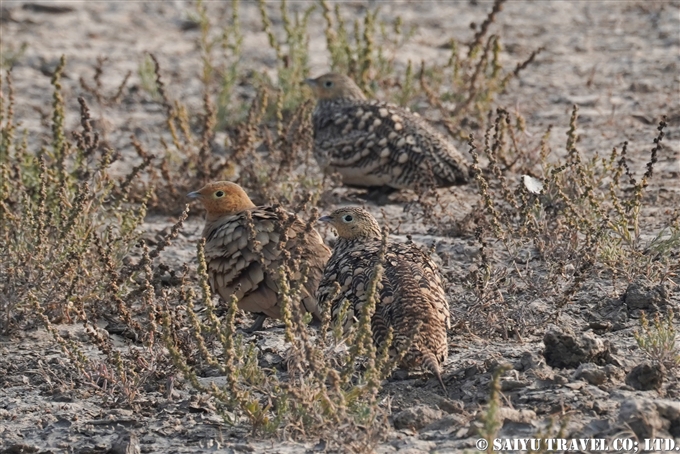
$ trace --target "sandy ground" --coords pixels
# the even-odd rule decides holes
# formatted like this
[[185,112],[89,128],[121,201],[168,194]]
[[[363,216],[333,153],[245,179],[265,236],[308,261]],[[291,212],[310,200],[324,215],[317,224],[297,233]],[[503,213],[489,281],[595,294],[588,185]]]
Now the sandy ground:
[[[545,328],[519,340],[491,341],[463,333],[453,333],[444,376],[450,391],[444,399],[435,380],[412,379],[387,383],[383,392],[392,398],[393,429],[376,452],[456,452],[475,449],[475,420],[489,396],[490,372],[500,363],[512,366],[502,380],[505,410],[500,437],[527,437],[547,429],[554,418],[553,435],[563,421],[565,437],[619,439],[674,438],[680,446],[680,385],[678,368],[668,372],[661,390],[638,391],[624,377],[644,359],[631,334],[638,325],[634,311],[651,301],[678,308],[677,280],[665,283],[666,293],[642,288],[642,305],[622,297],[626,288],[592,278],[575,297],[559,324],[572,330],[575,343],[586,345],[592,360],[581,366],[551,367],[543,356]],[[511,67],[539,46],[546,49],[496,103],[525,116],[529,134],[540,136],[549,124],[555,125],[550,143],[557,156],[563,155],[572,104],[580,105],[579,150],[604,154],[627,139],[632,170],[639,174],[647,160],[661,115],[668,114],[669,126],[648,199],[660,210],[680,207],[680,4],[673,2],[615,1],[510,1],[494,26],[503,39],[505,64]],[[61,13],[35,11],[21,2],[3,1],[2,6],[2,50],[5,55],[26,43],[26,50],[13,69],[17,116],[34,144],[44,140],[39,126],[49,120],[51,90],[48,75],[63,53],[69,58],[63,83],[69,129],[78,123],[76,96],[82,93],[78,78],[92,79],[96,57],[108,56],[102,83],[112,93],[129,70],[131,91],[122,105],[92,112],[108,143],[124,153],[120,164],[125,166],[132,132],[153,151],[164,120],[159,104],[144,101],[137,70],[147,51],[158,57],[174,97],[197,107],[201,101],[196,30],[182,30],[192,6],[185,2],[55,2],[69,10]],[[40,330],[0,340],[0,452],[123,452],[109,449],[130,431],[142,452],[313,452],[323,449],[323,442],[300,443],[253,439],[244,428],[226,426],[210,407],[194,400],[185,389],[172,396],[149,396],[139,412],[117,408],[84,389],[77,393],[64,387],[72,371],[50,337]],[[398,52],[398,62],[447,59],[447,52],[440,47],[450,38],[468,39],[470,22],[481,22],[491,4],[483,2],[382,3],[381,14],[386,20],[401,14],[406,26],[418,26],[413,40]],[[467,274],[478,253],[473,239],[430,236],[395,203],[383,207],[393,223],[404,221],[400,234],[413,233],[416,240],[435,244],[450,283],[454,318],[465,319],[467,309],[461,278]],[[243,4],[244,66],[273,74],[276,58],[260,28],[256,4]],[[192,217],[166,257],[190,263],[203,221]],[[324,73],[328,63],[321,15],[316,12],[310,25],[312,74]],[[465,215],[475,198],[465,195],[470,186],[450,200],[458,212]],[[171,217],[150,216],[146,226],[151,233],[173,224]],[[282,335],[278,329],[253,336],[260,345]],[[555,341],[558,354],[569,357],[572,353],[562,338]],[[366,5],[356,2],[346,4],[347,13],[360,14]],[[65,335],[83,336],[79,327],[62,326]],[[613,324],[617,329],[598,330],[594,321]],[[541,304],[540,295],[527,305]]]

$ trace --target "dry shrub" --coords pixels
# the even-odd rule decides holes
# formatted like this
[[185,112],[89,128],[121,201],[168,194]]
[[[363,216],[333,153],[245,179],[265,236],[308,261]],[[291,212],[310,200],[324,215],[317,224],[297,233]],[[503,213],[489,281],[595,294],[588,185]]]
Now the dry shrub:
[[[260,17],[271,48],[276,57],[277,80],[241,68],[242,39],[239,22],[239,1],[226,5],[214,5],[198,1],[194,18],[201,31],[198,42],[202,57],[203,109],[199,112],[190,112],[184,104],[172,98],[172,87],[166,86],[157,60],[152,55],[140,73],[165,110],[167,129],[159,139],[162,151],[161,156],[153,156],[133,137],[134,148],[143,162],[150,162],[150,179],[136,189],[136,195],[152,193],[148,205],[151,212],[177,213],[184,195],[212,180],[228,180],[240,183],[258,203],[275,199],[285,204],[307,199],[322,201],[326,186],[318,167],[310,155],[312,144],[310,117],[313,102],[302,82],[309,74],[308,23],[313,14],[319,13],[314,3],[304,9],[281,2],[274,6],[259,2]],[[367,9],[362,20],[347,25],[340,3],[330,6],[325,0],[318,3],[325,22],[325,32],[332,70],[349,74],[370,94],[378,93],[381,98],[408,105],[430,103],[450,133],[458,136],[467,123],[461,120],[464,116],[477,123],[481,122],[494,97],[505,89],[509,81],[534,59],[536,52],[510,72],[500,66],[501,47],[498,35],[488,35],[504,1],[498,0],[479,29],[466,45],[450,41],[451,57],[445,65],[420,65],[419,75],[411,61],[401,70],[395,61],[396,52],[412,35],[399,18],[390,24],[379,20],[379,8]],[[237,85],[250,84],[246,103],[237,100],[233,88]],[[237,123],[226,129],[226,137],[217,141],[217,133],[231,119]],[[278,27],[269,17],[278,14]]]
[[[292,273],[306,274],[306,266],[292,254],[277,279],[282,290],[287,366],[281,370],[261,365],[256,345],[245,341],[235,328],[236,300],[219,308],[212,302],[201,242],[198,249],[199,265],[198,282],[192,279],[187,265],[165,263],[160,254],[178,234],[189,212],[187,206],[175,224],[152,249],[139,239],[146,206],[129,202],[130,190],[150,180],[149,159],[123,176],[112,176],[108,170],[115,152],[101,149],[85,100],[80,99],[82,128],[71,141],[64,135],[64,106],[59,81],[64,59],[53,78],[54,95],[51,143],[36,154],[27,149],[26,140],[16,140],[10,78],[7,98],[2,97],[2,140],[0,167],[3,177],[0,198],[3,255],[0,267],[3,334],[42,326],[50,332],[77,373],[71,386],[81,392],[99,394],[106,405],[139,408],[152,402],[149,397],[170,394],[184,383],[175,379],[180,372],[200,391],[209,394],[220,404],[220,412],[230,424],[245,424],[261,435],[282,435],[295,438],[326,437],[329,449],[368,451],[385,435],[388,408],[377,403],[380,384],[397,363],[388,359],[387,348],[375,350],[369,325],[374,305],[367,305],[356,329],[346,335],[326,320],[318,333],[307,326],[310,316],[299,311],[301,281],[291,287],[286,276]],[[64,323],[80,323],[84,328],[84,337],[68,335],[58,325]],[[226,387],[205,386],[206,379],[216,373],[226,377]],[[243,127],[240,143],[250,141],[247,127]],[[308,200],[302,200],[294,211],[305,211]],[[220,319],[216,313],[226,308],[226,315]],[[310,229],[316,218],[314,214],[307,222]],[[252,109],[255,124],[260,111]]]
[[[165,263],[160,255],[180,231],[189,211],[183,204],[184,195],[210,181],[226,179],[240,183],[258,204],[274,200],[302,212],[323,200],[324,181],[311,157],[310,102],[300,84],[308,74],[307,24],[314,6],[293,14],[285,1],[278,5],[281,29],[274,25],[265,1],[260,3],[261,20],[277,59],[277,80],[249,76],[239,64],[242,54],[237,0],[223,11],[229,26],[218,28],[212,23],[211,4],[198,1],[194,18],[201,31],[198,42],[202,57],[203,104],[199,112],[192,112],[173,96],[173,88],[165,83],[159,62],[151,55],[140,69],[143,86],[163,108],[166,126],[158,139],[162,153],[154,157],[136,137],[130,138],[140,163],[121,176],[108,172],[119,151],[106,149],[93,127],[86,102],[80,99],[82,129],[71,140],[64,132],[64,102],[59,81],[64,61],[55,73],[51,142],[41,150],[29,150],[26,138],[17,138],[9,76],[0,111],[2,140],[0,144],[0,237],[3,243],[0,265],[0,328],[5,334],[43,324],[66,353],[86,388],[102,395],[110,405],[140,406],[154,393],[171,394],[176,372],[181,372],[193,386],[215,398],[229,423],[245,422],[257,433],[304,438],[324,436],[330,449],[367,451],[385,435],[389,402],[379,402],[380,381],[389,374],[396,362],[387,360],[387,348],[375,350],[370,333],[371,304],[367,305],[355,330],[346,334],[326,320],[318,333],[307,327],[307,317],[296,310],[300,289],[288,284],[285,273],[305,268],[293,257],[278,279],[283,292],[285,337],[289,347],[285,369],[279,370],[261,366],[257,348],[243,339],[235,329],[236,301],[225,302],[226,316],[219,318],[208,287],[200,244],[198,283],[186,264]],[[319,4],[324,20],[333,69],[352,75],[366,91],[406,105],[426,98],[440,113],[451,133],[458,134],[461,117],[479,118],[492,100],[533,57],[512,72],[503,72],[499,62],[501,47],[497,36],[489,35],[490,26],[501,7],[499,0],[465,50],[461,44],[451,42],[452,56],[445,66],[422,67],[418,76],[411,62],[401,75],[393,55],[411,35],[399,18],[390,24],[380,23],[377,8],[349,27],[344,21],[340,5]],[[151,249],[140,240],[140,227],[148,210],[180,215],[171,230]],[[127,75],[116,89],[101,86],[104,58],[96,62],[94,79],[80,84],[103,108],[119,103],[125,94]],[[88,340],[61,335],[57,323],[82,323]],[[249,81],[253,87],[247,102],[236,102],[235,85]],[[206,376],[216,372],[227,378],[225,387],[207,385]],[[124,336],[125,343],[114,342],[112,334]],[[217,139],[224,126],[225,137]],[[480,301],[489,299],[480,291]],[[97,348],[85,354],[91,344]]]
[[[292,273],[306,273],[305,265],[291,254],[286,265],[279,270],[278,282],[287,351],[282,368],[260,366],[258,355],[253,343],[246,342],[234,326],[237,304],[235,297],[226,303],[226,317],[217,318],[218,307],[214,305],[210,292],[202,241],[198,245],[199,275],[202,296],[200,307],[207,308],[202,316],[191,301],[187,299],[186,312],[190,334],[188,344],[178,343],[170,316],[164,318],[165,342],[176,366],[195,388],[214,397],[221,407],[221,412],[230,425],[245,421],[259,435],[281,434],[297,439],[320,437],[326,441],[328,449],[336,449],[342,452],[366,452],[384,437],[388,410],[377,402],[380,383],[394,368],[398,359],[389,360],[388,352],[389,342],[379,350],[373,344],[370,320],[375,308],[375,292],[382,268],[378,266],[367,290],[369,304],[365,305],[357,325],[345,334],[339,323],[331,325],[328,312],[318,332],[308,326],[311,316],[302,312],[300,303],[302,280],[292,286],[286,277]],[[214,372],[200,371],[190,355],[195,355]]]
[[[80,381],[88,389],[101,392],[110,402],[129,405],[138,400],[146,385],[158,390],[158,380],[167,378],[170,362],[156,342],[156,316],[162,310],[171,312],[165,287],[176,277],[170,268],[153,262],[177,233],[186,212],[172,231],[152,251],[139,241],[140,227],[146,214],[145,200],[135,204],[129,201],[130,190],[144,172],[144,165],[134,168],[127,174],[115,177],[108,172],[116,153],[99,146],[99,134],[92,128],[88,105],[80,97],[81,129],[69,140],[64,131],[65,104],[61,94],[60,76],[66,64],[63,57],[51,81],[54,88],[51,141],[36,152],[28,149],[26,137],[16,138],[11,79],[7,77],[7,99],[3,97],[1,134],[0,163],[3,184],[0,188],[0,237],[2,241],[0,272],[1,331],[6,334],[42,326],[50,332],[79,372]],[[85,344],[76,337],[63,337],[56,324],[77,323],[83,324],[88,340]],[[116,347],[109,333],[122,334],[132,342],[124,347]],[[94,344],[97,353],[86,353],[88,344]],[[101,329],[97,323],[107,319],[106,329]],[[141,256],[136,262],[131,255]]]
[[444,47],[450,50],[450,55],[445,64],[408,61],[405,68],[400,68],[395,59],[399,49],[412,37],[415,31],[414,27],[406,28],[400,16],[390,23],[379,20],[380,7],[367,9],[362,20],[356,19],[353,24],[347,24],[340,5],[336,3],[333,8],[324,0],[320,0],[322,11],[326,24],[325,33],[327,45],[331,59],[331,70],[349,75],[370,95],[379,94],[381,99],[392,101],[408,107],[416,107],[425,102],[437,111],[441,121],[453,136],[461,137],[464,130],[479,127],[496,95],[504,91],[510,81],[533,62],[540,49],[533,52],[511,71],[504,70],[500,62],[502,47],[500,36],[491,33],[492,25],[501,11],[504,0],[496,0],[488,14],[466,44],[450,38]]
[[[270,90],[262,88],[251,105],[244,120],[228,131],[222,147],[215,142],[215,111],[209,94],[204,96],[204,110],[199,116],[200,136],[194,133],[186,108],[178,102],[169,100],[168,90],[162,80],[158,62],[154,58],[157,86],[166,107],[166,122],[170,135],[168,143],[163,136],[160,141],[165,153],[160,158],[150,155],[141,143],[133,138],[134,148],[143,162],[152,163],[149,167],[149,178],[135,187],[135,197],[150,193],[149,210],[166,213],[177,213],[181,208],[183,199],[187,193],[198,189],[208,182],[222,180],[236,181],[245,189],[256,203],[275,201],[285,204],[294,204],[304,199],[319,200],[322,187],[320,172],[310,172],[311,126],[309,122],[311,103],[300,104],[284,121],[282,110],[282,96],[277,93],[273,103]],[[267,121],[266,111],[273,105],[276,121]]]
[[657,312],[654,316],[651,326],[644,312],[642,312],[640,320],[640,332],[636,329],[633,334],[636,341],[640,349],[653,361],[664,366],[666,370],[672,371],[680,365],[680,345],[678,342],[679,337],[674,326],[674,321],[675,315],[671,309],[663,318]]
[[[550,128],[543,137],[537,154],[519,146],[509,112],[498,108],[495,123],[485,131],[483,154],[490,163],[485,170],[480,169],[478,152],[474,140],[470,139],[474,173],[481,194],[480,205],[472,211],[484,214],[474,220],[476,237],[481,247],[479,267],[468,278],[474,293],[471,304],[478,317],[473,317],[475,326],[482,332],[497,331],[504,337],[521,336],[527,329],[540,328],[549,320],[553,320],[572,299],[587,278],[597,275],[603,278],[631,280],[642,274],[656,280],[667,280],[679,268],[673,252],[680,244],[680,233],[677,213],[669,213],[665,226],[652,235],[652,240],[644,240],[641,224],[644,192],[648,188],[664,134],[665,121],[661,121],[644,175],[636,181],[626,163],[626,143],[620,152],[615,147],[608,157],[596,155],[587,162],[576,147],[577,107],[573,108],[566,146],[566,158],[552,163],[547,160],[551,152],[547,145]],[[511,171],[515,165],[534,174],[521,177]],[[533,166],[528,156],[536,156]]]
[[107,269],[100,263],[98,268],[90,265],[99,261],[98,248],[105,248],[113,261],[120,261],[137,239],[138,229],[146,213],[145,203],[130,205],[127,198],[131,182],[137,177],[135,172],[115,180],[107,173],[114,157],[111,150],[100,151],[98,133],[92,130],[89,109],[80,97],[82,131],[74,134],[75,141],[68,140],[64,131],[64,103],[60,91],[60,76],[66,62],[63,58],[52,80],[54,88],[52,123],[52,140],[37,152],[29,151],[26,138],[17,138],[13,115],[13,97],[9,75],[7,79],[8,97],[3,118],[0,157],[3,181],[0,196],[2,240],[2,269],[3,330],[10,330],[15,319],[32,313],[53,321],[72,322],[91,313],[101,313],[99,295],[106,282]]

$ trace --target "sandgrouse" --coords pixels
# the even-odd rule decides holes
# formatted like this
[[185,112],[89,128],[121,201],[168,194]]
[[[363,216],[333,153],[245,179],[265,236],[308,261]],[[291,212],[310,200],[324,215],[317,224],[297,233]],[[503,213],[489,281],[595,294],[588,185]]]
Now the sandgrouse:
[[[447,330],[450,326],[450,313],[438,268],[434,262],[413,243],[388,242],[383,265],[384,271],[377,285],[378,296],[371,324],[375,346],[381,346],[385,340],[390,326],[393,331],[392,355],[403,352],[410,342],[409,350],[405,353],[400,365],[406,368],[424,367],[435,375],[445,391],[441,375],[441,365],[448,355]],[[321,217],[320,221],[330,223],[337,231],[338,239],[327,265],[317,291],[317,298],[321,308],[330,308],[332,321],[339,323],[346,329],[359,317],[367,297],[366,293],[377,265],[382,244],[382,236],[378,223],[371,214],[361,208],[348,207],[335,210],[328,216]],[[338,320],[344,300],[350,301],[345,320]]]
[[[323,268],[331,253],[316,230],[302,222],[296,215],[286,212],[279,207],[266,206],[256,207],[239,184],[228,182],[213,182],[187,196],[201,201],[207,212],[203,236],[206,240],[205,255],[211,288],[227,302],[235,294],[240,309],[258,314],[255,323],[245,331],[250,332],[260,330],[266,317],[281,318],[277,279],[277,269],[287,262],[281,247],[289,251],[291,257],[307,265],[306,280],[301,289],[303,307],[320,321],[320,315],[315,295],[315,291],[322,276]],[[287,277],[293,282],[303,278],[301,270],[297,270]]]
[[314,79],[307,79],[318,101],[312,117],[314,132],[314,156],[325,173],[340,173],[346,185],[366,187],[385,186],[397,189],[420,187],[447,187],[468,183],[469,172],[465,159],[447,139],[425,120],[407,108],[375,100],[368,100],[351,78],[340,74],[329,73]]

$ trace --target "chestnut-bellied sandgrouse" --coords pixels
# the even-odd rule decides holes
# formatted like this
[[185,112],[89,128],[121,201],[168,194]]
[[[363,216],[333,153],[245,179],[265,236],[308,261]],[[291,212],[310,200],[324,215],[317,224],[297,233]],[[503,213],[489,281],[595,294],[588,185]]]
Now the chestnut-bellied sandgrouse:
[[425,120],[407,108],[375,100],[369,100],[351,78],[340,74],[329,73],[304,82],[310,85],[317,99],[317,104],[312,117],[314,132],[314,156],[324,172],[330,174],[338,172],[346,185],[366,187],[385,186],[397,189],[424,187],[447,187],[468,183],[469,170],[465,159],[449,140]]
[[[291,283],[305,279],[300,292],[304,308],[320,321],[320,314],[315,295],[325,264],[331,253],[316,230],[303,222],[295,215],[275,206],[255,206],[243,189],[237,184],[223,181],[208,184],[199,190],[187,195],[200,200],[207,212],[203,236],[206,240],[205,256],[211,288],[226,301],[236,294],[238,308],[258,315],[254,324],[245,331],[250,332],[261,329],[266,317],[281,318],[281,311],[278,284],[278,269],[292,258],[305,266],[293,268],[288,277]],[[284,249],[290,253],[283,253]]]
[[[371,320],[374,344],[379,347],[385,342],[389,327],[394,332],[390,354],[404,354],[400,366],[407,368],[424,367],[434,374],[445,389],[441,374],[441,365],[448,355],[447,330],[450,326],[449,308],[437,266],[418,246],[412,243],[400,243],[389,241],[385,252],[382,275],[376,286],[376,308]],[[370,213],[360,208],[347,207],[334,210],[330,215],[321,217],[320,221],[331,223],[339,237],[327,264],[316,295],[319,305],[323,310],[330,308],[332,322],[341,323],[346,330],[361,316],[361,309],[366,302],[368,289],[380,260],[382,236],[378,223]],[[344,319],[339,320],[346,299],[350,303]]]

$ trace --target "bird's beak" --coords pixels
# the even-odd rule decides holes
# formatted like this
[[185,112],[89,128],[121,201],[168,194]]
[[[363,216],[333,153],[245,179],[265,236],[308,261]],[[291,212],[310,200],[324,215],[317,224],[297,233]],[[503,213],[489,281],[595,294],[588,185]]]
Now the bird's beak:
[[200,198],[202,195],[197,191],[193,191],[195,192],[188,193],[187,196],[189,198],[193,199]]
[[318,219],[319,222],[331,222],[332,220],[331,216],[323,216]]
[[304,80],[304,83],[312,87],[315,87],[317,83],[316,79],[308,78]]

